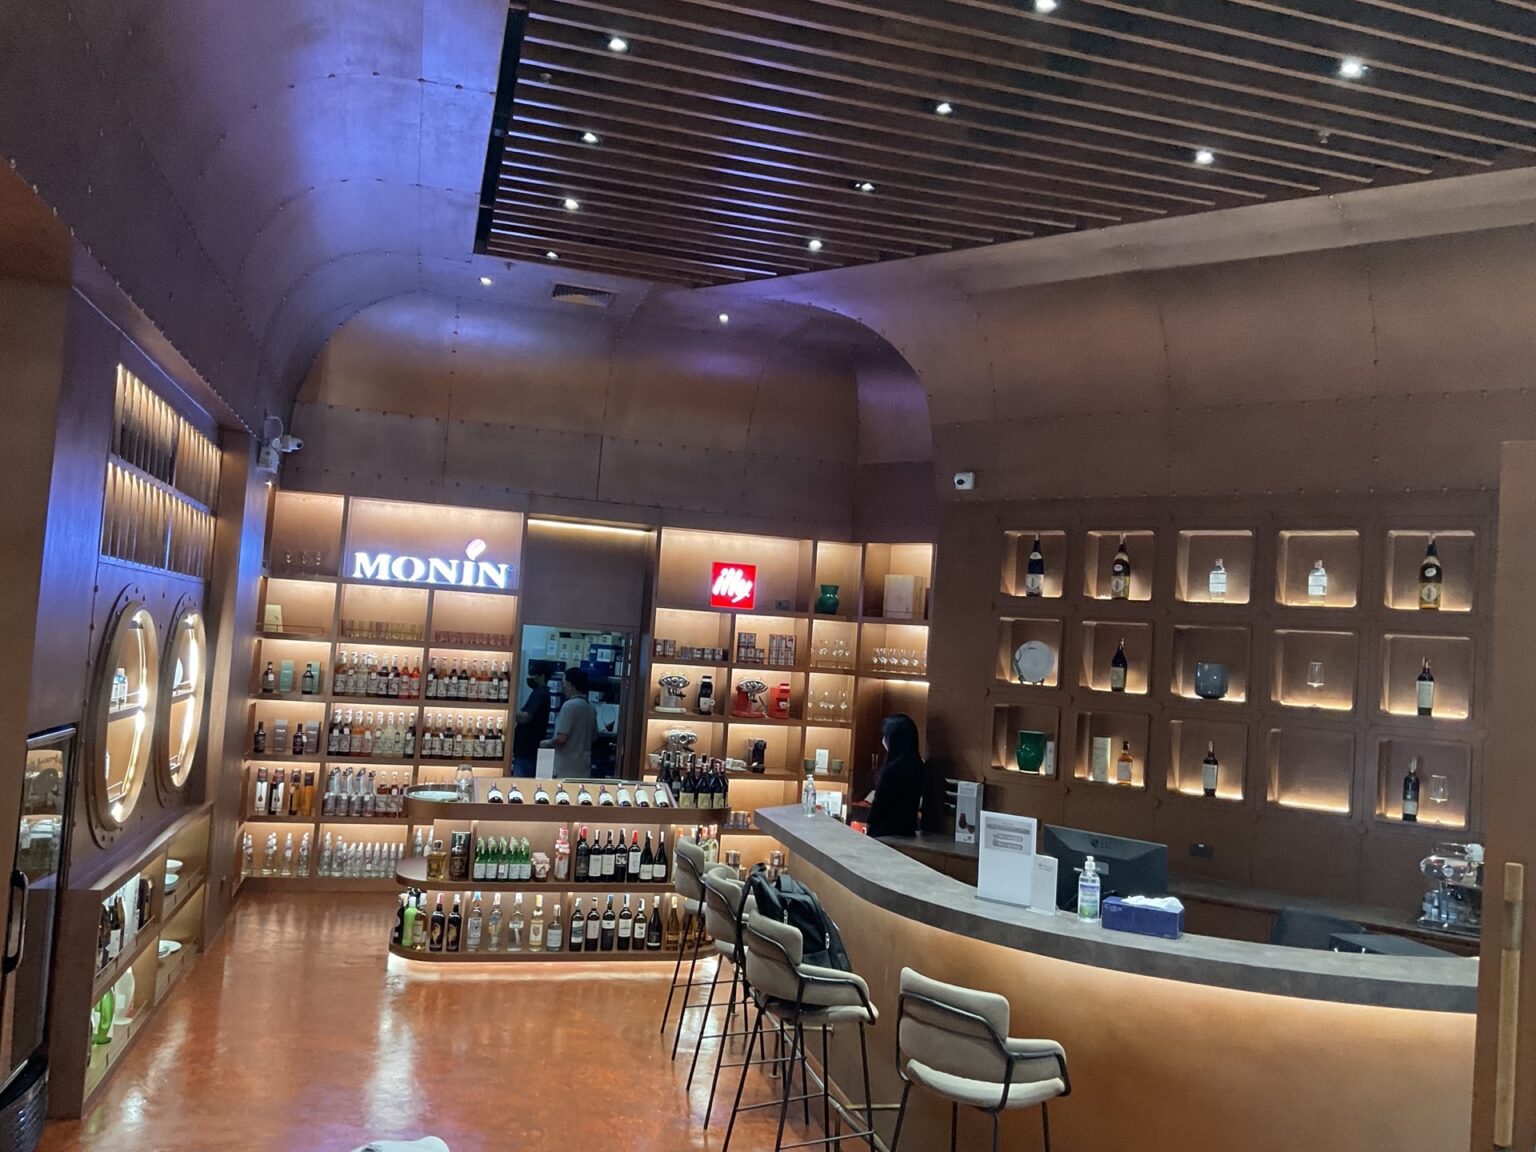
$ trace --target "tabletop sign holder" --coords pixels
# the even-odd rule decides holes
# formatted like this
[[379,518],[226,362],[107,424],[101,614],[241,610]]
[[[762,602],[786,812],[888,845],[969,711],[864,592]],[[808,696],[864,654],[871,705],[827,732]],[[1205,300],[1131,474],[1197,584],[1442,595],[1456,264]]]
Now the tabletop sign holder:
[[979,823],[980,827],[977,894],[981,899],[1024,907],[1030,907],[1034,879],[1037,820],[1032,817],[981,810]]

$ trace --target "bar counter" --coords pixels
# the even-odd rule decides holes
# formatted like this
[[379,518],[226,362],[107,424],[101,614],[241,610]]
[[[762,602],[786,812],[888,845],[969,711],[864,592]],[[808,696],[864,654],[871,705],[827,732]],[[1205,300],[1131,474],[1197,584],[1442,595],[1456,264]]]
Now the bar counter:
[[[1064,1044],[1071,1060],[1074,1094],[1052,1110],[1053,1137],[1060,1126],[1059,1147],[1269,1151],[1392,1148],[1396,1152],[1464,1147],[1469,1132],[1477,960],[1348,955],[1192,935],[1174,941],[1110,932],[1065,913],[1051,916],[979,899],[971,887],[824,816],[807,817],[794,806],[757,811],[756,821],[789,849],[791,873],[815,890],[842,930],[855,969],[870,982],[884,1024],[894,1018],[900,969],[908,965],[936,978],[1001,992],[1013,1003],[1013,1034],[1053,1038]],[[917,1120],[926,1135],[903,1147],[940,1147],[947,1138],[947,1110],[929,1101]],[[888,1057],[874,1060],[877,1099],[893,1099],[900,1087]],[[1038,1118],[1010,1118],[1018,1148],[1038,1146]],[[858,1075],[845,1046],[833,1054],[834,1079],[844,1085]],[[872,1046],[890,1053],[887,1035]]]

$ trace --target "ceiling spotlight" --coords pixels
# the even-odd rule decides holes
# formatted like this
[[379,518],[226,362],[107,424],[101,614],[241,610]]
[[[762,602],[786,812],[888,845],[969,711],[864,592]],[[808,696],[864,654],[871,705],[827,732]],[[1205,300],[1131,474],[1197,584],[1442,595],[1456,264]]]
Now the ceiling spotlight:
[[823,242],[817,238],[813,238],[808,241],[807,247],[811,252],[819,252],[823,246]]
[[615,35],[610,38],[607,45],[610,51],[617,53],[623,53],[628,51],[629,47],[628,41],[619,36]]
[[730,317],[728,313],[721,312],[718,316],[719,323],[723,325],[729,323]]
[[1345,57],[1340,60],[1338,67],[1338,73],[1342,78],[1354,80],[1362,78],[1368,70],[1366,64],[1360,59],[1356,57]]
[[948,116],[953,114],[954,110],[953,106],[947,101],[939,101],[934,108],[935,113],[941,116]]
[[479,279],[480,284],[487,287],[491,286],[493,282],[490,276],[481,276]]
[[548,250],[545,254],[546,259],[554,261],[559,259],[559,254],[553,250]]
[[563,202],[564,208],[568,211],[574,212],[580,209],[580,203],[576,198],[566,197]]
[[597,145],[600,141],[600,136],[589,130],[583,133],[581,137],[582,142],[589,145]]
[[1034,8],[1037,13],[1048,14],[1056,10],[1059,6],[1058,0],[1034,0]]
[[1194,155],[1194,161],[1197,165],[1204,166],[1212,165],[1215,161],[1215,155],[1211,150],[1202,148],[1197,150]]
[[863,193],[873,193],[876,188],[875,184],[871,181],[866,180],[860,181],[854,183],[855,189]]

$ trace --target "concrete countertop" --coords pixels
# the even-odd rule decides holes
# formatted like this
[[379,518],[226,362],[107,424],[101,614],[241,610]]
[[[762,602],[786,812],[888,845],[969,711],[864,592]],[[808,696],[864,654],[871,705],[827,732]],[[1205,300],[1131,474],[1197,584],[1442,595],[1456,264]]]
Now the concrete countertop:
[[790,872],[796,855],[864,900],[897,915],[980,940],[1065,961],[1124,972],[1236,990],[1348,1004],[1458,1013],[1475,1013],[1478,963],[1474,958],[1431,959],[1345,954],[1224,940],[1188,934],[1176,941],[1108,931],[1064,913],[1049,916],[979,899],[973,888],[923,865],[902,852],[825,816],[807,817],[797,805],[757,810],[756,824],[774,835],[791,851]]

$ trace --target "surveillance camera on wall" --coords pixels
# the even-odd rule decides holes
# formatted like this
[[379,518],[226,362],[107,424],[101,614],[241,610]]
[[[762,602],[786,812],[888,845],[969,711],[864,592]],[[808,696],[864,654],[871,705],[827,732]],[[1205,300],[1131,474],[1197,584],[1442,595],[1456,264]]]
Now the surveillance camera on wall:
[[288,433],[277,437],[272,442],[272,447],[281,454],[290,454],[303,449],[303,440]]
[[971,491],[975,489],[976,485],[975,473],[970,471],[956,472],[953,479],[955,491]]

